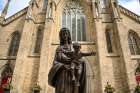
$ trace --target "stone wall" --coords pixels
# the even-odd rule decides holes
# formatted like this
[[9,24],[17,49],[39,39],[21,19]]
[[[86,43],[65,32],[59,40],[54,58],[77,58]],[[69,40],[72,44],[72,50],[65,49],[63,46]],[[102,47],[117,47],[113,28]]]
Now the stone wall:
[[[140,35],[140,24],[122,13],[118,22],[117,19],[113,19],[113,16],[107,13],[101,13],[101,18],[94,18],[95,12],[91,7],[91,2],[84,0],[81,5],[84,9],[87,21],[86,28],[87,26],[87,35],[90,41],[86,42],[80,42],[82,46],[82,51],[88,52],[89,51],[95,51],[97,52],[96,56],[86,57],[85,59],[87,63],[87,72],[88,84],[87,93],[104,93],[104,89],[108,81],[116,90],[116,93],[132,93],[136,84],[134,72],[137,64],[137,59],[140,59],[140,56],[138,55],[135,56],[130,54],[128,43],[128,33],[130,29],[136,32]],[[34,7],[33,10],[33,16],[36,20],[25,20],[26,15],[23,15],[15,20],[6,25],[2,27],[2,31],[0,31],[0,59],[6,59],[9,46],[11,38],[11,34],[15,31],[19,31],[22,34],[18,53],[14,72],[13,77],[13,93],[31,93],[34,83],[38,82],[42,89],[40,93],[53,93],[54,89],[48,85],[48,73],[51,68],[57,46],[59,46],[59,33],[61,26],[61,15],[66,2],[66,0],[56,0],[53,4],[52,18],[48,18],[48,15],[42,10],[43,2],[39,3],[40,8]],[[33,53],[35,43],[36,33],[39,26],[44,27],[43,43],[42,44],[41,53],[37,54]],[[114,35],[113,36],[113,47],[114,53],[108,53],[105,32],[108,28],[112,30]],[[2,67],[7,61],[4,60],[0,60],[0,67]],[[50,3],[52,1],[48,1],[48,8]],[[56,8],[55,3],[57,6]],[[29,13],[29,8],[28,11]]]

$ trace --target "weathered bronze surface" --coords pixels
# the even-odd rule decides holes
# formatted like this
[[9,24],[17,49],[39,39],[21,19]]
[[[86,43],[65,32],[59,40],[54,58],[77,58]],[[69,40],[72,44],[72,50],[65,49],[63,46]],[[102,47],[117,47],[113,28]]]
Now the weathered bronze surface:
[[55,88],[55,93],[86,93],[86,69],[85,62],[82,60],[80,59],[84,56],[96,55],[95,54],[94,52],[88,53],[82,53],[80,50],[81,47],[80,44],[76,43],[73,46],[74,51],[72,51],[72,45],[70,31],[66,28],[62,28],[60,31],[59,35],[60,39],[60,46],[58,46],[56,50],[55,57],[54,59],[52,68],[50,70],[48,77],[48,81],[49,85],[50,85]]

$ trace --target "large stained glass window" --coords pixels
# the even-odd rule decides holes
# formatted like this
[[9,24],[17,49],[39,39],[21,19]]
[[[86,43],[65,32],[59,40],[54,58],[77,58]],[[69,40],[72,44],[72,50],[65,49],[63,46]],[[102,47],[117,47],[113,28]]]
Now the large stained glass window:
[[72,41],[86,41],[86,28],[85,24],[86,24],[85,20],[85,16],[83,12],[83,10],[79,3],[75,2],[70,2],[69,4],[68,2],[63,10],[62,15],[62,22],[61,27],[65,27],[69,29],[71,32]]

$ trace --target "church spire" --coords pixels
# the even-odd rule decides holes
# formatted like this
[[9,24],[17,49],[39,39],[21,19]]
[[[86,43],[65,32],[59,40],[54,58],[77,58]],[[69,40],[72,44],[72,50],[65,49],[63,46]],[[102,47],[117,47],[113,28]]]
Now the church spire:
[[7,2],[1,14],[1,17],[4,18],[5,18],[5,17],[7,14],[8,8],[11,0],[7,0]]

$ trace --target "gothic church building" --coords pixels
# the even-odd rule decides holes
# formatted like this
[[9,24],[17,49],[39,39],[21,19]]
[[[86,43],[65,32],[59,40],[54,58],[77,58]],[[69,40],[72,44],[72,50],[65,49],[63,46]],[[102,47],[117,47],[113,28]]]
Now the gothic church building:
[[54,89],[48,85],[48,73],[52,65],[55,53],[56,48],[59,44],[59,32],[62,27],[66,27],[70,30],[73,43],[74,42],[79,42],[82,47],[82,51],[88,52],[91,51],[95,51],[97,56],[83,57],[86,61],[87,75],[87,93],[105,93],[104,89],[105,89],[108,81],[115,90],[115,93],[133,93],[138,81],[137,80],[137,69],[140,65],[140,16],[134,13],[118,4],[118,0],[32,0],[29,2],[29,6],[9,17],[5,18],[8,10],[9,4],[11,0],[8,1],[0,17],[0,82],[1,86],[7,82],[11,82],[13,87],[11,90],[12,93],[33,93],[33,88],[37,83],[41,88],[40,93],[54,93]]

